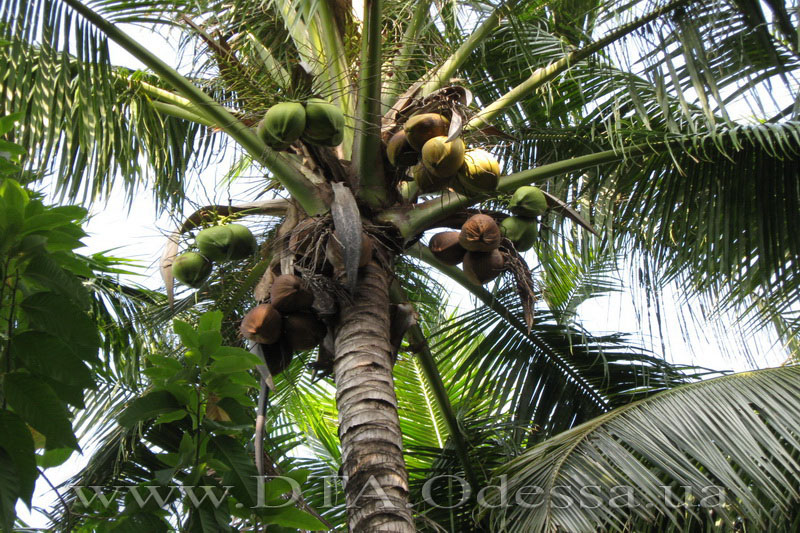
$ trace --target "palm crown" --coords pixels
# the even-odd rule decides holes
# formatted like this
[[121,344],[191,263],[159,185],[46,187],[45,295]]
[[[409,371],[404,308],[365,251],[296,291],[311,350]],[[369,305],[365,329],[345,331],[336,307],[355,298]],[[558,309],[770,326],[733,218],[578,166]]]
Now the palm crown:
[[[29,165],[54,170],[60,190],[69,200],[95,200],[120,182],[130,194],[145,183],[162,209],[180,207],[192,169],[208,164],[222,146],[237,146],[237,171],[249,166],[262,172],[276,199],[198,209],[172,235],[162,267],[172,305],[172,265],[183,237],[224,217],[274,216],[279,223],[258,237],[262,255],[251,254],[232,274],[217,273],[197,294],[174,301],[174,311],[187,312],[194,302],[221,310],[230,342],[237,342],[233,329],[254,300],[264,301],[277,274],[297,274],[330,304],[314,308],[327,330],[316,365],[335,378],[335,411],[329,387],[314,382],[299,362],[282,369],[291,353],[262,353],[262,390],[272,380],[272,438],[298,427],[318,460],[305,463],[320,474],[341,462],[347,482],[347,523],[352,531],[406,531],[433,526],[415,519],[406,503],[420,501],[426,481],[438,473],[459,473],[474,487],[485,486],[493,469],[512,474],[512,486],[566,480],[577,487],[590,468],[574,452],[597,453],[595,479],[632,482],[656,501],[654,486],[724,481],[736,489],[737,500],[713,514],[615,510],[563,511],[551,501],[533,511],[484,508],[473,522],[472,505],[447,512],[421,504],[416,514],[453,531],[492,525],[499,531],[647,527],[653,530],[790,515],[789,504],[798,442],[786,398],[797,398],[794,369],[757,375],[774,393],[730,379],[715,385],[730,409],[715,411],[707,390],[688,384],[665,396],[648,396],[691,380],[686,374],[616,337],[592,337],[569,322],[579,302],[608,286],[606,275],[617,253],[636,252],[647,291],[676,279],[688,295],[713,301],[717,310],[734,309],[756,327],[770,323],[788,340],[797,332],[795,262],[800,253],[796,221],[800,199],[796,169],[800,140],[794,101],[797,43],[792,9],[770,2],[774,22],[768,23],[761,5],[738,2],[521,2],[434,5],[428,2],[366,1],[360,14],[346,2],[267,1],[185,2],[38,0],[6,3],[2,9],[5,112],[27,111],[18,141],[36,151]],[[538,291],[526,261],[507,238],[501,243],[503,277],[494,293],[484,289],[474,267],[457,268],[418,242],[426,230],[458,227],[478,212],[504,221],[512,193],[532,183],[545,189],[548,210],[539,222],[534,251],[544,291]],[[422,112],[447,119],[441,138],[490,151],[503,166],[495,185],[467,188],[451,168],[431,184],[422,175],[436,172],[424,151],[417,176],[386,146]],[[624,432],[653,403],[668,416],[682,415],[706,438],[720,438],[714,415],[757,434],[747,447],[682,447],[683,460],[659,461],[657,455],[687,433]],[[268,110],[287,102],[300,102],[307,121],[316,98],[331,103],[344,122],[336,139],[314,137],[315,129],[285,143],[259,124]],[[177,28],[195,55],[191,74],[181,75],[123,32],[126,21]],[[480,308],[453,322],[436,307],[444,296],[421,262],[458,282],[482,301]],[[145,73],[108,64],[109,37],[149,67]],[[775,471],[744,464],[754,449],[767,450]],[[657,403],[682,395],[707,401],[693,410]],[[283,453],[297,440],[285,442],[268,442],[274,453]],[[257,437],[256,463],[264,474],[264,453]],[[767,92],[778,88],[791,96],[768,101]],[[504,453],[488,453],[493,441],[508,444]],[[755,121],[737,120],[748,104]],[[451,486],[444,497],[457,502],[461,497]],[[168,438],[150,435],[150,442],[163,447]],[[332,420],[338,410],[340,449]],[[393,368],[403,336],[407,343]],[[111,432],[109,440],[134,438]],[[219,527],[231,517],[214,515]],[[87,475],[96,477],[105,458]],[[332,510],[326,520],[343,520]]]

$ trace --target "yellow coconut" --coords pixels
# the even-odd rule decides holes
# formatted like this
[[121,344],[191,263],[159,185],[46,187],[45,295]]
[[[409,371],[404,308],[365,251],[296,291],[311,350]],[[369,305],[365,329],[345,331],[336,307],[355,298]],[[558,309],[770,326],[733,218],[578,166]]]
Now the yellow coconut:
[[431,138],[439,136],[446,136],[450,125],[450,121],[442,115],[435,113],[425,113],[411,116],[404,126],[404,130],[407,141],[413,149],[420,151],[425,143]]
[[396,167],[405,166],[411,166],[417,163],[419,155],[411,146],[407,141],[406,135],[404,131],[400,130],[392,136],[387,144],[387,156],[391,164]]
[[449,183],[451,179],[450,177],[441,178],[428,171],[421,162],[412,168],[412,176],[418,187],[419,192],[426,193],[437,191],[445,188]]
[[494,191],[497,187],[500,173],[500,169],[498,161],[487,151],[480,149],[472,149],[466,151],[464,155],[464,163],[458,172],[457,180],[464,192],[469,195],[475,195],[487,193]]
[[431,173],[440,178],[450,178],[456,175],[459,169],[464,164],[464,159],[465,147],[463,141],[459,138],[455,139],[451,142],[447,142],[447,137],[443,136],[440,136],[429,139],[422,148],[422,161],[426,169]]

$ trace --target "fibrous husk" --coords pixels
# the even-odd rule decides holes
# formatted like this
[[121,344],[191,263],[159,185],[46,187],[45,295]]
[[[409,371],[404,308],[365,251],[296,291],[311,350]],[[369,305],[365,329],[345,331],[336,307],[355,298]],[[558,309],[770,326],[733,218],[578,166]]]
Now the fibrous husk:
[[[342,272],[345,270],[345,264],[342,246],[340,241],[336,236],[335,230],[332,235],[328,240],[326,251],[326,258],[333,266],[335,271]],[[361,268],[367,265],[371,261],[373,250],[373,243],[372,239],[367,233],[362,231],[361,247],[358,267]]]
[[464,159],[465,147],[463,141],[459,138],[455,139],[451,142],[447,142],[447,137],[443,135],[431,138],[424,145],[422,149],[422,161],[426,169],[431,173],[441,178],[450,178],[456,175],[459,169],[464,164]]
[[467,195],[473,195],[482,194],[494,191],[497,187],[500,173],[500,169],[498,161],[489,153],[481,149],[472,149],[465,152],[464,159],[464,163],[458,172],[458,183]]
[[434,256],[445,264],[454,265],[461,263],[466,252],[459,242],[460,232],[454,231],[436,233],[429,242],[429,247]]
[[462,225],[459,240],[462,247],[468,251],[488,252],[499,247],[502,239],[502,235],[498,226],[494,219],[487,215],[479,214],[471,217]]
[[292,231],[288,244],[289,250],[298,255],[305,255],[308,250],[315,244],[314,237],[316,221],[312,218],[306,218],[298,223]]
[[288,313],[308,309],[313,305],[314,299],[314,295],[308,288],[304,287],[301,278],[294,275],[289,274],[277,276],[274,280],[270,290],[270,302],[280,313]]
[[421,162],[412,168],[412,175],[414,180],[417,185],[419,192],[426,193],[432,192],[444,189],[451,181],[451,177],[441,178],[428,171]]
[[538,236],[538,228],[536,219],[531,219],[522,217],[512,216],[503,220],[500,225],[501,233],[514,244],[515,249],[520,252],[526,251],[532,247]]
[[311,143],[326,146],[336,146],[342,143],[344,132],[344,115],[339,107],[322,99],[312,98],[307,101],[305,106],[306,116],[306,122],[305,129],[302,135],[302,139]]
[[327,329],[326,325],[311,312],[298,312],[287,315],[284,319],[283,330],[284,337],[292,352],[308,350],[318,345],[326,335]]
[[446,117],[436,113],[425,113],[411,116],[404,126],[404,130],[407,141],[414,150],[420,151],[425,143],[431,138],[439,136],[446,136],[448,133],[450,122]]
[[276,150],[283,150],[301,137],[306,125],[306,111],[302,104],[294,102],[282,102],[271,107],[260,122],[257,129],[257,133],[267,145]]
[[470,251],[465,254],[463,262],[463,270],[470,280],[480,284],[484,284],[494,279],[503,272],[505,263],[503,254],[496,249],[489,252],[478,252]]
[[175,279],[187,286],[195,288],[199,287],[208,277],[212,269],[212,262],[198,252],[187,252],[175,258],[172,264],[172,272]]
[[537,217],[543,215],[547,208],[547,201],[545,195],[538,187],[532,186],[524,186],[517,189],[513,194],[509,204],[509,210],[514,214],[526,217]]
[[201,253],[209,259],[213,261],[240,260],[252,255],[257,249],[257,243],[255,238],[247,227],[237,224],[226,224],[205,229],[199,232],[196,238],[196,243]]
[[270,304],[260,304],[248,312],[243,319],[240,325],[240,331],[243,336],[248,339],[261,344],[272,344],[278,341],[281,335],[282,325],[282,318],[280,313]]
[[417,163],[419,156],[418,152],[414,150],[408,142],[404,131],[400,130],[392,136],[387,144],[387,156],[391,164],[396,167],[403,166],[411,166]]

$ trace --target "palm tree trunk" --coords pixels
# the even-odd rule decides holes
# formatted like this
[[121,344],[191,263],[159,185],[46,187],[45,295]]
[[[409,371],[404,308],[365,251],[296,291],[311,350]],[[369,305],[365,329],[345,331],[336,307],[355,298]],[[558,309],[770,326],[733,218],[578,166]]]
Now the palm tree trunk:
[[334,366],[339,424],[349,528],[350,532],[391,532],[406,533],[415,531],[408,501],[408,478],[402,452],[402,443],[392,371],[393,364],[389,339],[389,273],[374,260],[361,270],[361,275],[352,304],[342,306],[339,323],[335,331],[335,357]]

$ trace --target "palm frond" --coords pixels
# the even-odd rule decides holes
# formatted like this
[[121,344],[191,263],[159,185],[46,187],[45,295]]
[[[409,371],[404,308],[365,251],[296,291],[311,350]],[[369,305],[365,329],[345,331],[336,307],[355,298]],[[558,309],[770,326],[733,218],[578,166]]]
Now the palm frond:
[[[731,375],[679,387],[607,413],[537,445],[497,471],[508,476],[509,499],[525,486],[529,494],[522,504],[492,511],[492,521],[500,530],[534,532],[564,530],[587,533],[602,528],[611,531],[628,531],[632,523],[643,526],[665,516],[673,519],[658,531],[695,531],[705,521],[721,520],[730,527],[740,520],[751,527],[782,531],[782,525],[794,521],[794,510],[800,495],[798,484],[800,442],[797,421],[800,416],[800,368],[786,367]],[[635,506],[609,500],[629,489]],[[675,498],[691,494],[682,513],[674,513]]]

